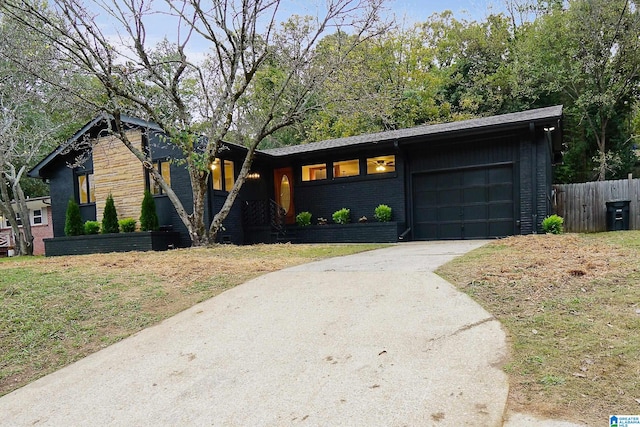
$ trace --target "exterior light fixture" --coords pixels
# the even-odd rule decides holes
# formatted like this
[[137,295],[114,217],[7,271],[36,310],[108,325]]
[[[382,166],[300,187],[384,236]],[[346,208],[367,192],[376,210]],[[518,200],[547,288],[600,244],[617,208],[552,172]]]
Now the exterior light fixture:
[[252,172],[248,174],[247,177],[248,180],[256,180],[260,179],[260,173],[256,172]]
[[548,127],[550,128],[545,127],[544,130],[546,132],[551,132],[555,130],[555,127]]

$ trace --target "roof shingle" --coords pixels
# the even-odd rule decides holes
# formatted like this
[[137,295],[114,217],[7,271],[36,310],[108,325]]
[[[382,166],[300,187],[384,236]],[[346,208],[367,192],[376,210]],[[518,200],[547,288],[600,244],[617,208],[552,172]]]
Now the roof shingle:
[[488,117],[433,125],[423,125],[410,128],[348,137],[285,147],[259,150],[263,153],[274,156],[284,156],[336,148],[404,139],[423,136],[432,136],[452,132],[472,130],[504,125],[512,125],[554,119],[559,119],[562,115],[562,105]]

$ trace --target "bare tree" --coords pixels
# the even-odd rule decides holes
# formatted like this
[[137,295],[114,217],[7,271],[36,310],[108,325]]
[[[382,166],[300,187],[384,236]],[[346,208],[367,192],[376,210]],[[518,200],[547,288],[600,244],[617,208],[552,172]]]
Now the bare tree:
[[25,194],[22,184],[26,172],[36,159],[43,154],[43,150],[51,147],[54,133],[58,130],[59,126],[53,123],[51,113],[59,109],[56,105],[58,97],[44,85],[42,81],[18,68],[8,59],[16,55],[15,46],[8,42],[12,40],[20,40],[19,54],[31,59],[37,58],[43,59],[47,56],[46,47],[36,38],[32,37],[0,14],[0,214],[7,219],[16,238],[16,254],[21,255],[33,255],[33,240]]
[[[209,2],[194,0],[155,2],[151,0],[97,0],[90,2],[75,0],[52,0],[53,13],[43,9],[41,2],[5,0],[0,7],[13,17],[29,16],[22,22],[32,30],[48,37],[63,59],[77,70],[96,79],[103,103],[72,88],[65,88],[69,94],[82,97],[114,118],[113,132],[143,164],[168,196],[189,233],[194,246],[213,244],[249,172],[256,150],[262,141],[278,130],[300,121],[314,107],[313,96],[338,69],[355,46],[384,29],[379,18],[384,0],[330,0],[320,9],[324,12],[315,17],[292,16],[283,23],[280,10],[282,0],[220,0]],[[149,153],[136,148],[128,139],[120,118],[123,114],[131,114],[158,124],[166,133],[168,143],[180,149],[190,177],[193,205],[189,212],[152,163]],[[210,168],[226,142],[237,142],[248,148],[239,175],[225,202],[210,224],[204,224],[204,207]],[[151,47],[147,41],[147,23],[160,10],[175,22],[176,30],[171,38]],[[316,53],[315,48],[322,36],[332,32],[346,35],[330,57]],[[191,60],[187,52],[196,43],[205,43],[208,49],[204,61]],[[109,18],[113,26],[111,35],[95,24],[96,15]]]

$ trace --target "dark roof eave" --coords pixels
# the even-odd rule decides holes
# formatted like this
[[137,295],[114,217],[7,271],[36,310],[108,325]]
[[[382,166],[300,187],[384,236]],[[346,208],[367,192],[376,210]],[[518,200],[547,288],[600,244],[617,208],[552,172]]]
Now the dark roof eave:
[[410,128],[342,138],[274,149],[261,150],[262,152],[275,157],[285,157],[306,154],[321,151],[350,148],[395,141],[401,142],[415,140],[419,138],[430,137],[438,138],[444,136],[451,136],[490,132],[498,129],[502,130],[527,126],[531,123],[548,122],[562,118],[562,105],[555,106],[521,112],[468,120],[431,125],[426,125]]
[[[111,116],[104,113],[101,113],[86,124],[70,138],[61,144],[30,170],[26,173],[28,177],[42,179],[46,178],[41,173],[41,171],[72,144],[76,142],[81,137],[92,129],[102,121],[107,120],[112,120]],[[127,125],[142,126],[158,131],[163,131],[154,123],[148,122],[137,118],[126,116],[122,116],[121,121]]]

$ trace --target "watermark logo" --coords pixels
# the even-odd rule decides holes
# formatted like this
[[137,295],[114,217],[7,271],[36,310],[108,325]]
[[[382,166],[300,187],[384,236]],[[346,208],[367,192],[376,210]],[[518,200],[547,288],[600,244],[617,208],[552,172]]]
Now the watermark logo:
[[640,427],[640,415],[609,415],[609,427]]

